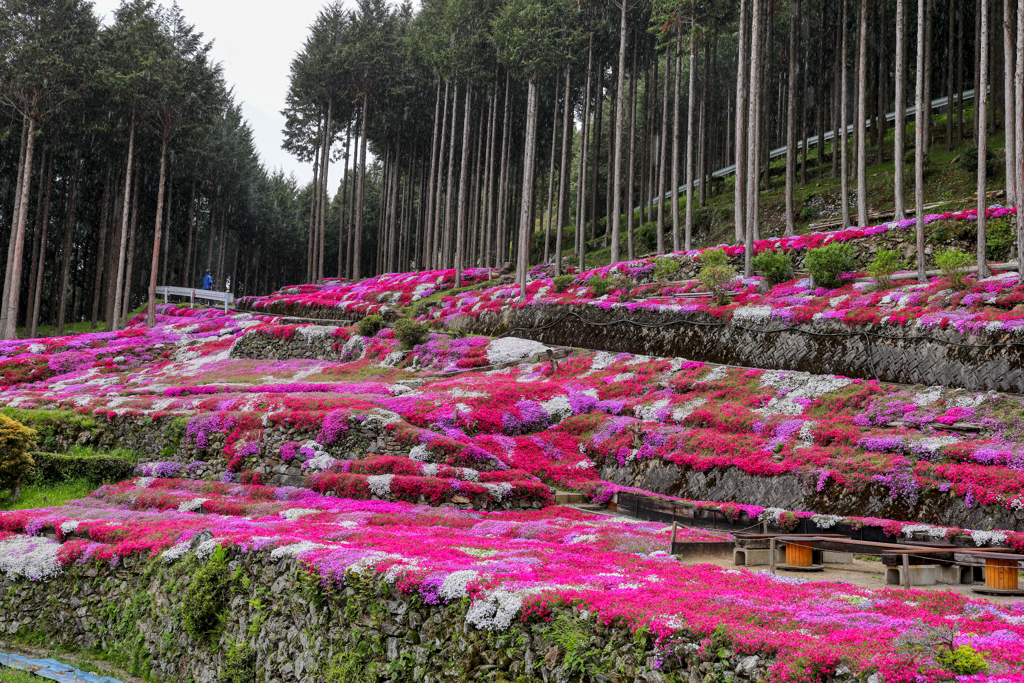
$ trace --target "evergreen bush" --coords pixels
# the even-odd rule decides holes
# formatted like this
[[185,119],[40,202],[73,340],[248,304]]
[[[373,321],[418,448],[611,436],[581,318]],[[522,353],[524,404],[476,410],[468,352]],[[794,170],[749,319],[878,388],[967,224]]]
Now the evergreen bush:
[[673,279],[677,274],[681,267],[679,263],[675,259],[664,257],[655,260],[655,268],[653,272],[653,279],[656,281],[667,281]]
[[833,243],[825,246],[809,250],[805,262],[807,268],[813,277],[817,286],[832,289],[841,286],[840,276],[853,270],[855,265],[853,248],[847,243]]
[[573,283],[575,278],[573,275],[566,274],[554,278],[553,281],[554,292],[560,293],[566,290]]
[[368,338],[373,337],[382,329],[386,326],[385,322],[382,316],[378,315],[369,315],[360,320],[358,327],[359,334]]
[[395,336],[402,344],[405,348],[410,349],[417,345],[422,344],[428,339],[429,331],[425,325],[406,318],[401,318],[392,325]]
[[752,262],[754,269],[764,275],[770,284],[775,285],[785,282],[793,278],[794,270],[792,259],[789,253],[775,250],[766,250],[754,256]]
[[11,498],[16,501],[20,496],[20,487],[33,475],[35,463],[29,452],[35,445],[36,439],[36,432],[20,423],[0,413],[0,490],[6,489],[11,491]]
[[899,252],[895,250],[879,249],[876,253],[875,258],[868,264],[867,269],[868,275],[877,281],[877,287],[880,289],[888,288],[891,284],[891,276],[897,271],[905,266]]
[[587,285],[593,288],[595,298],[597,297],[603,296],[608,293],[611,284],[608,280],[600,278],[598,275],[594,275],[587,280]]

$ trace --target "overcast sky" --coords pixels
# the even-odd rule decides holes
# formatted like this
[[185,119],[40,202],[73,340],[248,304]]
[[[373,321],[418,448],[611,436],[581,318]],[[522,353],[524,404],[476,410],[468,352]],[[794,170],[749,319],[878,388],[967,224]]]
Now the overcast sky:
[[[291,0],[284,2],[269,0],[177,0],[188,22],[208,40],[213,40],[212,58],[222,63],[227,84],[234,87],[236,100],[241,102],[244,115],[253,129],[256,144],[264,164],[270,169],[280,167],[287,173],[294,173],[302,183],[312,179],[311,165],[300,163],[281,148],[284,119],[280,112],[283,108],[288,87],[290,63],[306,38],[308,29],[327,0]],[[94,0],[95,11],[103,18],[104,25],[110,23],[120,0]],[[335,174],[332,166],[328,186],[332,195]],[[170,5],[172,0],[159,0],[161,4]]]

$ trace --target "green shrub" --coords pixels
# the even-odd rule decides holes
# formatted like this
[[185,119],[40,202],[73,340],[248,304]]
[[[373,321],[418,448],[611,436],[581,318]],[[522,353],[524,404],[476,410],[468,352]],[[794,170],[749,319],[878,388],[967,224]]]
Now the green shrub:
[[[972,175],[977,173],[978,161],[978,148],[975,146],[971,146],[962,153],[959,158],[958,165],[961,170]],[[985,161],[986,171],[989,176],[994,175],[997,170],[997,159],[995,153],[990,149],[986,149],[986,157]]]
[[990,220],[986,228],[986,249],[988,258],[997,261],[1004,261],[1008,259],[1011,247],[1015,244],[1016,240],[1015,226],[1006,218]]
[[230,576],[228,572],[227,555],[223,547],[217,546],[208,561],[195,574],[182,595],[181,609],[182,625],[185,631],[197,639],[203,639],[217,629],[221,622],[221,616],[229,600],[229,592]]
[[394,335],[402,344],[405,348],[410,349],[416,345],[425,343],[429,336],[429,330],[425,325],[406,318],[398,319],[393,325]]
[[11,491],[11,498],[16,501],[19,497],[21,486],[33,475],[35,462],[28,452],[34,447],[36,440],[36,432],[20,423],[0,413],[0,490],[7,489]]
[[988,669],[988,663],[981,654],[976,651],[969,645],[961,645],[955,649],[951,650],[944,649],[937,653],[936,660],[942,667],[959,675],[970,675],[979,673]]
[[655,260],[655,268],[653,272],[653,279],[657,281],[665,281],[670,280],[676,276],[681,267],[679,263],[675,259],[664,257]]
[[897,250],[879,249],[876,253],[875,258],[868,264],[867,269],[868,275],[876,280],[879,288],[888,288],[891,284],[891,276],[905,265]]
[[595,298],[597,297],[603,296],[608,293],[611,284],[609,280],[603,279],[596,275],[594,275],[587,280],[587,285],[593,288]]
[[368,338],[373,337],[382,329],[386,326],[383,318],[379,315],[369,315],[360,320],[358,327],[359,334]]
[[838,288],[842,283],[839,276],[855,269],[854,253],[852,247],[846,243],[833,243],[809,251],[805,261],[806,267],[813,277],[816,285],[830,289]]
[[113,483],[125,480],[131,477],[135,466],[129,459],[105,455],[81,456],[51,453],[33,453],[32,458],[35,463],[35,474],[33,480],[38,483],[59,482],[80,479],[85,479],[94,484]]
[[728,256],[724,250],[719,247],[714,249],[707,249],[700,253],[698,259],[702,267],[723,266],[728,266]]
[[726,292],[725,286],[735,278],[736,270],[732,266],[724,265],[711,265],[703,267],[699,274],[698,278],[703,288],[711,294],[714,302],[719,305],[723,305],[728,303],[729,299]]
[[752,260],[753,267],[757,271],[762,273],[773,286],[789,280],[793,278],[794,274],[793,262],[789,253],[775,250],[767,250],[755,255]]
[[555,292],[561,293],[574,283],[575,277],[572,275],[566,274],[553,278],[553,285]]
[[818,216],[818,211],[814,206],[805,203],[799,214],[799,218],[805,220],[812,220]]
[[935,260],[944,276],[948,278],[952,287],[956,289],[961,289],[967,286],[965,279],[967,274],[967,268],[973,265],[974,260],[972,256],[954,248],[947,248],[936,251]]

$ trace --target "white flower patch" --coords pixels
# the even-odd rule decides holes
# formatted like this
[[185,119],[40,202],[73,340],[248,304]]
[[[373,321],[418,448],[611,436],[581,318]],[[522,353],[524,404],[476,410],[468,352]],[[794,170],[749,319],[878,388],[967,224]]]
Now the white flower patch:
[[198,497],[181,503],[177,508],[178,512],[194,512],[199,510],[203,504],[209,500],[209,498]]
[[976,546],[980,547],[990,545],[994,545],[1006,542],[1007,536],[1005,532],[996,530],[997,531],[971,531],[971,536]]
[[450,390],[449,394],[453,399],[462,398],[480,398],[489,395],[484,392],[457,387]]
[[211,538],[201,543],[196,547],[195,552],[197,558],[205,561],[215,550],[220,545],[216,540]]
[[141,477],[136,480],[135,484],[136,488],[140,489],[144,489],[148,488],[151,483],[157,478],[153,477]]
[[21,535],[17,535],[0,542],[0,570],[10,579],[22,577],[35,581],[48,580],[60,574],[62,570],[58,557],[61,544],[46,538]]
[[490,495],[495,501],[500,502],[510,494],[513,492],[513,486],[508,482],[502,482],[497,484],[487,483],[483,484],[488,490]]
[[808,446],[813,445],[814,439],[813,435],[816,425],[817,424],[809,420],[805,420],[801,425],[797,438],[802,445]]
[[176,561],[187,553],[191,545],[189,541],[186,541],[175,545],[161,553],[160,557],[164,562],[169,563]]
[[45,344],[39,343],[34,343],[29,345],[26,349],[27,353],[34,354],[44,354],[47,348]]
[[365,338],[360,335],[353,335],[343,346],[339,355],[339,359],[349,361],[360,360],[365,353]]
[[378,551],[372,551],[365,556],[361,558],[349,566],[346,571],[361,575],[367,571],[372,569],[382,562],[388,560],[394,560],[405,561],[400,555]]
[[813,375],[806,372],[767,370],[760,376],[760,387],[771,388],[785,395],[772,398],[767,405],[752,412],[764,415],[801,415],[806,407],[794,399],[812,400],[824,395],[842,389],[853,381],[847,378],[830,375]]
[[930,538],[935,539],[944,538],[947,530],[945,527],[941,527],[925,524],[913,524],[902,527],[902,532],[906,538],[911,538],[917,532],[924,532]]
[[623,382],[631,380],[635,378],[636,374],[632,372],[627,372],[623,373],[620,373],[614,376],[612,381],[615,383]]
[[402,395],[413,390],[409,386],[398,384],[393,385],[387,385],[387,389],[391,395]]
[[572,416],[573,412],[567,396],[565,395],[559,395],[540,403],[541,407],[545,410],[551,422],[558,422]]
[[466,615],[466,623],[476,627],[481,630],[506,631],[521,609],[524,597],[531,592],[537,592],[537,588],[514,592],[499,588],[482,600],[474,601]]
[[390,353],[386,356],[382,363],[382,366],[387,367],[396,367],[406,357],[407,353],[406,351],[398,350]]
[[[596,354],[593,359],[590,370],[587,372],[594,372],[603,370],[610,366],[617,358],[618,354],[604,351],[603,351]],[[585,376],[588,373],[584,373]]]
[[761,522],[767,521],[773,524],[778,524],[780,520],[781,515],[787,511],[783,508],[774,507],[770,507],[764,509],[758,517],[758,521]]
[[828,529],[833,527],[842,520],[842,517],[836,515],[816,514],[811,517],[811,519],[820,529]]
[[571,467],[578,469],[586,469],[590,468],[595,467],[594,463],[588,460],[582,460]]
[[596,534],[583,534],[574,537],[568,544],[591,543],[596,542],[598,538]]
[[464,481],[479,482],[480,478],[480,472],[470,468],[459,468],[458,473],[459,477]]
[[321,453],[304,463],[305,469],[317,472],[321,472],[329,469],[338,460],[325,453]]
[[295,521],[305,516],[322,512],[322,510],[305,508],[289,508],[291,509],[284,510],[279,513],[280,517],[288,521]]
[[439,469],[439,465],[432,463],[423,464],[421,468],[421,472],[423,476],[432,477],[437,476]]
[[671,414],[673,420],[677,422],[681,422],[693,412],[693,411],[707,403],[707,399],[698,397],[689,401],[674,409]]
[[67,535],[76,532],[79,525],[81,521],[75,520],[69,520],[61,523],[60,527],[62,535]]
[[625,366],[631,366],[640,364],[648,362],[652,360],[651,356],[642,355],[638,354],[633,356],[633,357],[625,362]]
[[743,322],[760,325],[768,323],[770,321],[773,309],[771,306],[744,306],[736,309],[733,313],[733,322]]
[[426,444],[419,444],[412,448],[409,453],[409,458],[414,461],[419,462],[426,462],[430,459],[431,455]]
[[636,418],[648,421],[656,421],[656,412],[663,410],[668,407],[671,399],[665,398],[657,401],[649,405],[639,405],[634,408],[634,414]]
[[402,418],[396,413],[392,411],[379,408],[374,408],[368,412],[367,419],[377,421],[383,428],[388,425],[402,422]]
[[446,601],[458,600],[468,596],[467,589],[467,585],[479,577],[479,573],[473,570],[461,570],[450,573],[446,576],[438,592],[439,596]]
[[473,410],[473,408],[467,404],[460,402],[456,403],[456,408],[459,415],[470,414]]
[[487,348],[488,364],[495,365],[519,361],[534,355],[542,353],[549,348],[545,345],[536,341],[512,337],[505,337],[492,341]]
[[289,557],[296,557],[300,554],[309,551],[328,547],[322,544],[309,541],[301,541],[276,548],[271,553],[271,559],[276,560],[280,560]]
[[698,380],[698,383],[706,383],[719,381],[725,377],[728,372],[729,366],[723,365],[713,367],[707,374],[706,374]]
[[933,455],[937,453],[942,447],[958,444],[960,440],[957,436],[948,435],[950,436],[930,437],[912,443],[912,446],[915,450],[918,449]]
[[391,492],[390,487],[391,482],[395,475],[393,474],[385,474],[381,475],[371,475],[367,477],[367,483],[372,493],[382,499],[388,496]]
[[850,295],[842,295],[830,297],[829,302],[830,307],[834,308],[839,304],[850,298]]
[[942,387],[935,386],[937,387],[930,387],[926,390],[918,393],[912,398],[912,402],[916,405],[921,406],[927,406],[932,404],[939,400],[942,396]]

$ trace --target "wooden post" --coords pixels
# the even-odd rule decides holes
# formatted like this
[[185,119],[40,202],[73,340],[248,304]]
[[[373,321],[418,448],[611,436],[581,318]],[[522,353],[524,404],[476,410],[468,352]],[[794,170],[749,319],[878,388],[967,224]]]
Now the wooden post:
[[769,560],[770,568],[770,572],[775,575],[776,571],[776,540],[774,537],[770,539],[770,556]]
[[986,588],[1002,590],[1018,590],[1018,564],[1017,560],[1007,560],[988,558],[986,560]]
[[903,571],[902,582],[903,589],[910,590],[910,573],[909,554],[905,553],[902,556],[902,567]]
[[672,555],[673,553],[677,530],[677,525],[676,521],[673,521],[672,525],[670,545],[669,554]]

